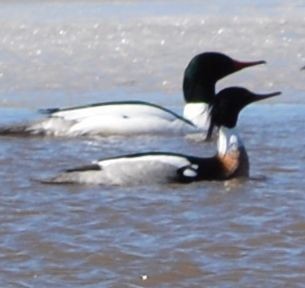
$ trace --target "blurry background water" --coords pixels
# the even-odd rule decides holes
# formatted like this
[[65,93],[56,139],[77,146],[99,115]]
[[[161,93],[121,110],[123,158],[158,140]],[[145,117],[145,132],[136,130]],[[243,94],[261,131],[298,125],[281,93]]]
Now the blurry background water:
[[181,85],[184,67],[195,54],[205,51],[220,51],[240,60],[267,60],[268,64],[242,71],[219,82],[217,89],[231,85],[243,85],[257,92],[282,91],[283,95],[267,102],[247,108],[241,115],[239,126],[250,157],[252,179],[241,183],[197,183],[185,186],[121,187],[47,186],[38,183],[34,180],[98,158],[140,151],[155,150],[174,151],[198,155],[211,155],[214,150],[213,144],[201,144],[177,137],[151,137],[88,139],[20,138],[4,137],[0,139],[1,190],[0,197],[0,284],[4,287],[295,287],[302,287],[305,280],[305,243],[304,146],[305,73],[299,70],[305,63],[305,2],[300,0],[288,1],[279,0],[153,1],[16,1],[0,1],[0,125],[37,118],[36,109],[43,107],[66,106],[112,100],[140,99],[160,104],[180,112],[183,103]]

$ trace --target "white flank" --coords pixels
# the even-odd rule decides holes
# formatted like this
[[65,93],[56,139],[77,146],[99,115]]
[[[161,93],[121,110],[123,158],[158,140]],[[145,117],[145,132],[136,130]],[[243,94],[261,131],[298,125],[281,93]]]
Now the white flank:
[[165,154],[161,155],[147,155],[131,157],[126,157],[110,159],[98,161],[95,163],[97,164],[104,168],[105,168],[110,165],[119,165],[126,164],[131,165],[131,169],[132,169],[132,165],[136,163],[141,163],[158,162],[171,165],[177,168],[177,169],[191,164],[191,162],[186,158],[182,156],[168,155]]
[[93,180],[95,183],[99,181],[100,184],[113,185],[124,185],[126,184],[131,185],[165,183],[171,182],[176,177],[177,169],[191,164],[186,158],[177,156],[163,155],[145,155],[143,156],[129,157],[103,160],[96,163],[101,166],[100,176],[98,180]]
[[142,155],[144,156],[126,157],[97,161],[95,163],[101,166],[101,170],[91,170],[83,171],[65,172],[51,179],[52,182],[57,183],[76,183],[89,184],[112,185],[141,185],[161,183],[169,183],[173,181],[177,175],[177,169],[192,164],[187,159],[182,156],[160,155]]
[[138,104],[116,104],[112,105],[102,105],[94,107],[86,107],[53,113],[50,118],[34,124],[27,129],[33,133],[42,133],[59,136],[102,135],[100,136],[119,135],[156,134],[172,134],[176,135],[190,133],[198,133],[199,130],[172,114],[156,107],[148,105]]
[[90,107],[86,107],[73,109],[64,111],[60,111],[53,114],[52,113],[52,117],[58,117],[63,118],[66,120],[74,120],[78,121],[84,118],[96,116],[106,116],[121,117],[125,116],[132,117],[137,117],[141,115],[149,115],[162,118],[173,121],[175,118],[173,115],[163,110],[156,107],[150,105],[136,104],[125,104],[101,105]]

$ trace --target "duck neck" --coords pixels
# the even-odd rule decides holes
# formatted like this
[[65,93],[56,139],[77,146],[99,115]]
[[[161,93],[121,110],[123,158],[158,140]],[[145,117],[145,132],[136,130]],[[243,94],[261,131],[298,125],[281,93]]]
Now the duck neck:
[[204,103],[208,104],[212,101],[213,101],[215,94],[215,83],[211,83],[207,82],[209,83],[203,83],[197,84],[199,83],[191,84],[185,84],[183,89],[184,93],[184,98],[186,103]]
[[249,162],[247,152],[244,146],[242,141],[237,132],[234,128],[227,128],[223,126],[219,129],[219,133],[217,145],[217,156],[222,165],[224,173],[226,178],[241,177],[247,177],[249,174]]
[[196,127],[200,129],[207,130],[209,126],[210,120],[210,111],[209,113],[210,108],[208,104],[203,102],[201,103],[188,103],[184,106],[183,117],[187,119],[193,123]]
[[209,106],[214,99],[215,93],[215,83],[202,83],[198,84],[198,82],[194,83],[190,81],[185,80],[184,87],[184,97],[186,103],[184,107],[183,116],[190,121],[200,129],[207,130],[209,126],[210,120],[210,110]]

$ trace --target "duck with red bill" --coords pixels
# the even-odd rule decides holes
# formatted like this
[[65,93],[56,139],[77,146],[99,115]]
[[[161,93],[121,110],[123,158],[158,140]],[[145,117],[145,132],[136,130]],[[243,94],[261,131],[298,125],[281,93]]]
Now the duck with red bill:
[[215,95],[215,86],[217,81],[228,75],[245,68],[265,63],[265,61],[241,62],[221,53],[213,52],[205,52],[194,57],[187,66],[185,70],[183,84],[183,91],[185,102],[183,117],[164,107],[152,103],[141,101],[127,101],[107,102],[61,109],[56,108],[44,110],[47,117],[37,122],[33,123],[24,124],[12,127],[4,127],[0,128],[0,135],[14,135],[18,136],[32,135],[71,136],[106,136],[119,135],[128,136],[144,134],[157,135],[186,135],[192,133],[198,133],[206,132],[209,125],[209,106]]
[[75,183],[82,184],[115,185],[149,185],[171,183],[190,183],[195,181],[212,180],[225,180],[242,177],[248,177],[249,173],[249,161],[245,146],[235,129],[240,111],[245,107],[251,103],[279,95],[281,92],[277,92],[266,94],[256,94],[244,88],[238,87],[232,87],[221,90],[216,96],[211,111],[211,126],[215,126],[219,128],[217,143],[217,151],[214,156],[206,158],[169,152],[151,152],[126,155],[99,160],[95,161],[91,164],[80,167],[69,169],[49,180],[43,182],[57,184]]

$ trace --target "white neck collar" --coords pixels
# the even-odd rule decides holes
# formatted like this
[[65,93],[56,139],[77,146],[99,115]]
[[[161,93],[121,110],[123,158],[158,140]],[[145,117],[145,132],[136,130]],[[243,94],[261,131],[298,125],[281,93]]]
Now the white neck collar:
[[208,129],[210,121],[209,105],[206,103],[202,102],[200,103],[189,103],[185,104],[183,113],[183,117],[189,120],[200,129]]
[[243,144],[235,128],[229,128],[222,126],[219,130],[219,133],[217,145],[218,153],[220,156],[224,156],[225,154],[237,151],[242,147],[243,147]]

